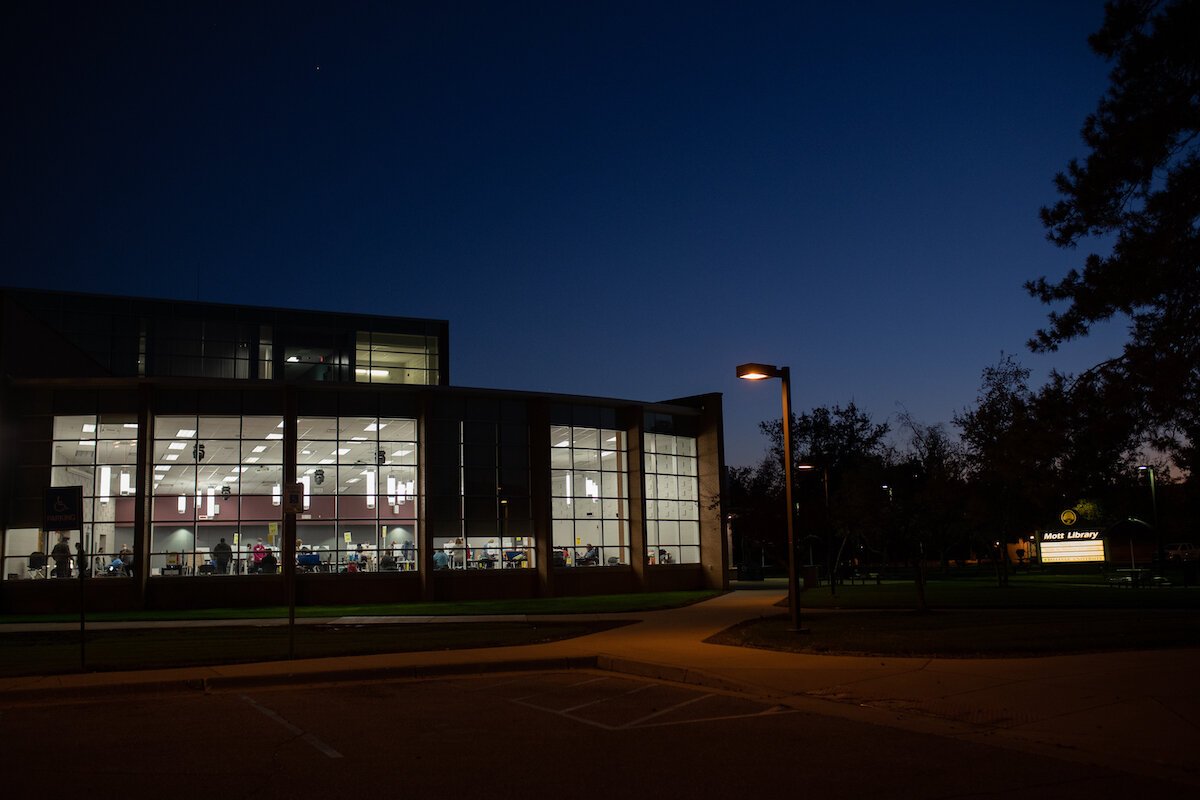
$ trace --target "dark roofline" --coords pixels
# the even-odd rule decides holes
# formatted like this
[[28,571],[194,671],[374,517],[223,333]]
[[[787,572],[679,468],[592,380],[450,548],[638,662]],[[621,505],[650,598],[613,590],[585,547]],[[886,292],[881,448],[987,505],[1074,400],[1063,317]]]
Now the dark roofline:
[[449,328],[449,320],[435,318],[390,316],[343,311],[325,311],[312,309],[213,302],[207,301],[152,297],[133,295],[120,295],[9,286],[0,286],[0,294],[27,295],[39,295],[93,299],[118,302],[127,301],[147,303],[184,305],[199,309],[207,308],[252,313],[290,313],[311,315],[332,320],[350,318],[366,321],[374,320],[390,322],[433,323]]

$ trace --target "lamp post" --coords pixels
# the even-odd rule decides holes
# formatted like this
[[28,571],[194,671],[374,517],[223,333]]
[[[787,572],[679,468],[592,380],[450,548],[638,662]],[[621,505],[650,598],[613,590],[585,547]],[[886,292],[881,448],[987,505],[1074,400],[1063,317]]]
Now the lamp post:
[[[829,473],[827,467],[808,463],[797,464],[797,469],[805,471],[814,471],[820,468],[822,475],[822,479],[827,546],[827,561],[829,568],[829,579],[832,596],[836,596],[837,570],[841,554],[840,548],[836,555],[833,551],[833,531],[830,522],[829,489]],[[846,542],[843,538],[843,547]]]
[[788,595],[791,631],[799,633],[808,632],[801,625],[795,558],[793,490],[790,427],[791,418],[790,371],[787,366],[779,367],[758,363],[748,363],[737,366],[736,371],[737,377],[748,380],[761,380],[780,377],[782,385],[783,423],[782,427],[785,497],[787,508],[786,522],[787,532]]
[[1165,553],[1162,534],[1157,514],[1156,495],[1156,479],[1153,467],[1147,466],[1138,466],[1138,472],[1148,474],[1152,511],[1152,519],[1156,537],[1158,570],[1161,574],[1165,566]]

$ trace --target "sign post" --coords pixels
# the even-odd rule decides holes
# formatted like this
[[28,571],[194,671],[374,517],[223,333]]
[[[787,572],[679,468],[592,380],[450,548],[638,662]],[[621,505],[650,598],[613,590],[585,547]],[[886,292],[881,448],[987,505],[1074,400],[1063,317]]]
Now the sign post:
[[281,554],[288,605],[288,659],[295,659],[295,561],[296,515],[304,512],[305,488],[303,482],[287,484],[283,492],[283,509],[285,513],[284,538]]
[[68,555],[68,564],[75,560],[79,575],[80,597],[79,601],[80,645],[80,671],[86,670],[85,592],[84,582],[87,560],[83,555],[82,535],[83,513],[82,486],[68,486],[66,487],[48,487],[44,495],[43,522],[43,530],[49,532],[78,531],[80,535],[76,555]]

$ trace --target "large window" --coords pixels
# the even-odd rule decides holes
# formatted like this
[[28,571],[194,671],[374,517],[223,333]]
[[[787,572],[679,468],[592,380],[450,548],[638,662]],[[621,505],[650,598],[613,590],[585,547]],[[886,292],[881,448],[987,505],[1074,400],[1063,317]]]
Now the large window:
[[622,430],[554,425],[551,429],[551,478],[553,541],[553,560],[555,566],[611,566],[629,563],[630,549],[626,434]]
[[645,479],[647,563],[651,564],[696,563],[700,562],[698,471],[695,438],[648,432],[645,436],[644,470]]
[[154,329],[152,344],[151,374],[158,376],[198,376],[229,379],[247,379],[250,373],[251,347],[250,326],[239,322],[161,315],[153,319]]
[[154,421],[150,572],[155,575],[234,574],[269,571],[272,558],[277,566],[282,544],[281,488],[283,477],[283,422],[280,416],[186,416],[157,416]]
[[[104,414],[60,416],[54,418],[51,466],[51,485],[55,487],[81,486],[83,501],[83,530],[79,531],[42,533],[35,529],[9,530],[7,542],[8,555],[19,553],[24,557],[6,562],[5,575],[32,578],[77,576],[81,556],[85,568],[96,575],[127,576],[132,563],[135,475],[137,460],[137,423],[135,415]],[[71,557],[50,557],[60,540],[65,543]],[[121,565],[117,568],[108,569],[115,559]],[[121,560],[122,550],[128,555]],[[41,553],[45,558],[30,554]]]
[[298,565],[302,571],[350,572],[415,570],[418,562],[417,508],[418,482],[417,420],[410,418],[351,417],[302,417],[298,419],[297,476],[304,486],[304,512],[297,517]]
[[461,569],[532,568],[535,558],[535,546],[529,500],[528,430],[522,409],[507,407],[501,413],[500,404],[479,401],[471,404],[466,414],[470,419],[458,422],[459,506],[459,526],[456,531],[446,527],[433,533],[434,565],[439,568]]
[[437,337],[420,335],[359,331],[356,338],[356,345],[354,378],[355,382],[403,384],[436,385],[438,381],[438,350]]

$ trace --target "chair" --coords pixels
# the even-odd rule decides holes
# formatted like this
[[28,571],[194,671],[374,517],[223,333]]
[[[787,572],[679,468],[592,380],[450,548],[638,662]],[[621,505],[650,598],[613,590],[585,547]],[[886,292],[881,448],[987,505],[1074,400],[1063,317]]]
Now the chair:
[[44,552],[40,551],[35,551],[29,555],[28,564],[28,577],[32,579],[47,579],[47,574],[48,558]]

